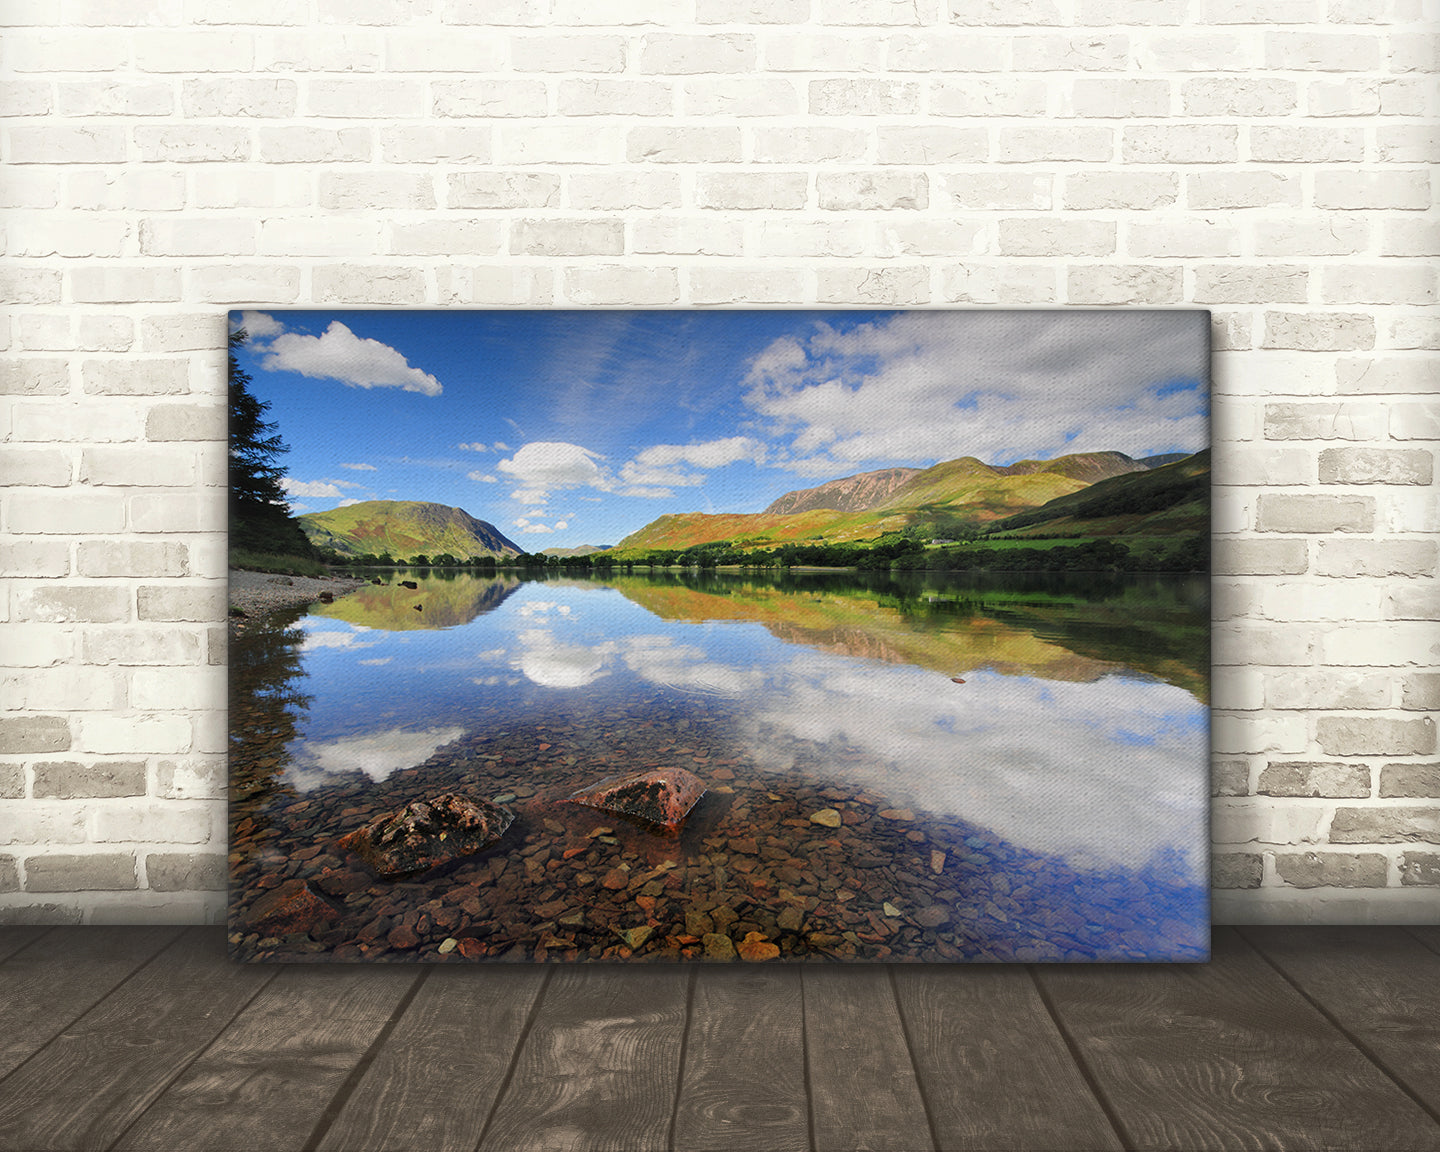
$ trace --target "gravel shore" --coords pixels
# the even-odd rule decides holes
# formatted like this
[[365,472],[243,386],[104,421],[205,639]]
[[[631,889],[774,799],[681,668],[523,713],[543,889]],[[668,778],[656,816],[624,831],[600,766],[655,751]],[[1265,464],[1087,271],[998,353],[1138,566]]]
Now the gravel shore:
[[324,591],[340,597],[365,585],[365,580],[333,576],[322,578],[280,575],[231,569],[229,573],[229,606],[233,609],[237,608],[248,616],[252,616],[287,607],[307,605],[317,600]]

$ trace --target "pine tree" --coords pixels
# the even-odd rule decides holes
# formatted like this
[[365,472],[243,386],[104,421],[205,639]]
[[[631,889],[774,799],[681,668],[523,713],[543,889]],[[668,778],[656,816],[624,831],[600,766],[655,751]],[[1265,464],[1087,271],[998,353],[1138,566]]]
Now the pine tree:
[[315,551],[298,523],[291,515],[281,481],[286,472],[277,459],[289,450],[279,434],[275,423],[264,419],[270,405],[250,393],[251,376],[240,367],[235,350],[249,338],[243,328],[229,334],[229,441],[230,547],[261,553],[312,558]]

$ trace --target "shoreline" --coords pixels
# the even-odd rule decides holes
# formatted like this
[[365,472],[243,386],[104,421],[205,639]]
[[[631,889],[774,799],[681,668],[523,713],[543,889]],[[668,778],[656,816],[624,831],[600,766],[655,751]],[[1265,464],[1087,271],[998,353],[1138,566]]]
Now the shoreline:
[[366,585],[367,581],[337,576],[317,577],[287,576],[233,568],[229,570],[228,605],[229,610],[239,609],[247,618],[286,608],[305,606],[317,601],[325,591],[337,596],[346,595]]

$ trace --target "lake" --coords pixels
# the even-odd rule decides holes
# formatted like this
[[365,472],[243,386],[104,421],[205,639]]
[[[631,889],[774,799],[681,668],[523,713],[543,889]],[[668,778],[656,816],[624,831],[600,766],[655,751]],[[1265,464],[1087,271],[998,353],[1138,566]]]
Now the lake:
[[[422,571],[374,573],[381,581],[335,601],[239,624],[231,638],[231,949],[239,959],[672,961],[732,956],[718,937],[777,945],[784,961],[1202,960],[1208,955],[1208,581],[1175,576],[664,572],[603,578]],[[501,843],[442,872],[395,882],[376,879],[333,841],[376,815],[447,790],[503,802],[517,817]],[[698,775],[708,789],[676,836],[565,800],[576,789],[617,773],[678,765]],[[303,878],[329,907],[310,931],[268,937],[246,929],[247,911],[264,891]],[[826,809],[839,815],[835,827],[810,818]]]

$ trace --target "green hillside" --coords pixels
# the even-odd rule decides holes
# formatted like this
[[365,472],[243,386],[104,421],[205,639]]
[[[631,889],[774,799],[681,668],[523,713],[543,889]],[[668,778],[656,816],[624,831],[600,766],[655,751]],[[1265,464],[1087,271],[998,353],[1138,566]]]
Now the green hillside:
[[461,560],[476,556],[514,555],[523,551],[491,524],[474,518],[462,509],[420,501],[366,501],[324,512],[308,513],[297,518],[312,545],[348,556],[388,554],[398,560],[419,555],[434,556],[447,553]]

